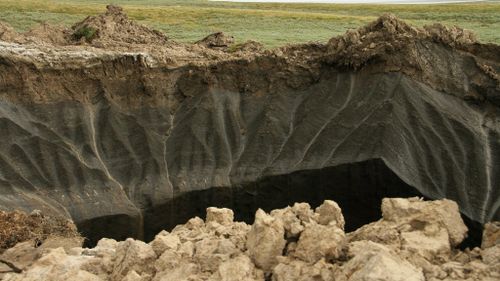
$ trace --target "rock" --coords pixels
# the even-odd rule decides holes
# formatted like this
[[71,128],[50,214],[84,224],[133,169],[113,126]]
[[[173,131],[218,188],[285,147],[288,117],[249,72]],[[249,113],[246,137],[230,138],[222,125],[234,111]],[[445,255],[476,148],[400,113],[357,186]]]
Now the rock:
[[232,210],[225,208],[218,208],[210,207],[205,211],[207,212],[206,219],[206,223],[211,222],[216,222],[222,225],[228,225],[232,223],[234,219],[234,214]]
[[250,258],[244,255],[241,255],[226,261],[220,264],[217,271],[210,277],[209,281],[231,281],[235,280],[242,281],[264,281],[264,274],[261,270],[257,269],[250,259]]
[[186,263],[180,265],[172,270],[163,271],[156,274],[153,281],[179,281],[198,280],[193,278],[199,273],[199,268],[196,264],[192,263]]
[[311,207],[308,203],[295,203],[291,209],[300,220],[302,222],[306,222],[304,223],[310,222],[314,220],[314,213]]
[[258,209],[255,215],[255,220],[248,234],[247,245],[250,257],[257,266],[265,271],[270,271],[277,262],[276,257],[281,255],[286,244],[284,227],[282,222],[265,213],[262,209]]
[[94,274],[101,276],[108,276],[113,270],[115,266],[116,250],[119,244],[116,240],[112,239],[102,238],[97,244],[95,248],[89,249],[84,249],[80,252],[82,256],[96,257],[98,259],[93,259],[83,266],[84,269]]
[[165,231],[163,231],[156,235],[155,238],[150,244],[157,256],[160,256],[164,251],[168,249],[172,249],[176,250],[180,246],[181,242],[178,236],[174,234],[169,233]]
[[196,263],[200,265],[203,270],[212,272],[216,271],[220,264],[225,261],[230,260],[231,256],[236,254],[239,252],[231,241],[227,239],[215,238],[207,238],[209,239],[204,239],[195,243],[195,249],[193,259]]
[[53,249],[34,263],[28,270],[16,275],[12,274],[6,276],[3,280],[16,281],[63,281],[72,280],[95,281],[100,281],[101,279],[96,275],[82,269],[83,265],[89,262],[94,257],[78,256],[67,256],[63,248],[56,248],[58,249]]
[[421,269],[418,269],[406,261],[400,258],[388,248],[382,245],[371,242],[354,242],[349,245],[350,249],[350,254],[355,257],[348,261],[337,274],[335,281],[342,281],[346,280],[353,281],[376,280],[393,281],[424,281],[425,279]]
[[467,228],[461,218],[458,206],[455,202],[446,199],[431,201],[422,201],[417,198],[404,199],[400,198],[385,198],[382,202],[382,212],[384,220],[400,223],[406,222],[414,228],[421,228],[428,224],[433,223],[445,227],[449,236],[451,246],[456,246],[463,241],[467,234]]
[[173,249],[169,249],[165,251],[164,251],[160,257],[156,260],[154,265],[156,272],[170,271],[175,269],[176,268],[181,264],[188,262],[192,256],[193,255],[184,255],[178,251],[172,250]]
[[111,276],[112,279],[116,280],[120,280],[126,276],[130,270],[135,270],[139,274],[148,273],[152,272],[154,263],[156,259],[156,254],[151,246],[141,241],[134,240],[130,238],[122,242],[119,242],[115,254],[113,270]]
[[[0,263],[0,269],[10,272],[0,276],[1,280],[18,281],[88,280],[129,281],[203,281],[231,281],[235,280],[252,281],[272,280],[277,281],[332,281],[400,280],[421,281],[455,280],[486,281],[500,280],[500,244],[483,249],[477,248],[462,251],[450,248],[449,232],[442,216],[430,217],[421,216],[430,209],[442,207],[440,202],[423,202],[419,200],[387,199],[386,210],[387,217],[365,226],[346,237],[341,227],[343,221],[339,208],[332,202],[326,202],[313,213],[308,204],[298,204],[268,213],[258,209],[253,226],[232,221],[232,212],[214,208],[206,222],[198,218],[191,219],[185,225],[179,225],[170,233],[162,230],[150,244],[131,239],[119,242],[112,239],[101,239],[94,248],[84,249],[68,240],[47,239],[37,248],[28,242],[23,242],[4,252],[0,258],[10,257],[23,267],[20,273],[15,273],[8,263]],[[492,226],[486,236],[492,237]],[[397,209],[401,209],[399,214],[392,214]],[[387,241],[392,236],[396,242]]]
[[67,254],[73,248],[82,246],[83,238],[79,236],[75,237],[69,237],[49,236],[38,246],[35,241],[29,241],[18,243],[13,247],[8,249],[0,255],[0,259],[11,263],[21,270],[29,267],[37,260],[45,254],[53,250],[53,249],[62,248]]
[[496,221],[494,222],[490,222],[485,224],[483,233],[482,240],[481,248],[484,249],[495,246],[500,244],[500,222]]
[[273,269],[272,280],[275,281],[287,281],[291,280],[302,281],[326,281],[335,280],[335,274],[334,265],[326,262],[322,259],[312,265],[303,261],[287,258],[279,258],[279,264]]
[[125,277],[125,278],[122,279],[122,281],[145,281],[146,279],[146,278],[141,277],[136,271],[132,270],[130,271],[129,271]]
[[327,226],[315,224],[309,224],[301,234],[294,253],[294,256],[304,261],[311,263],[315,263],[321,259],[325,259],[328,261],[336,260],[340,255],[346,243],[346,238],[344,232],[339,228],[335,226]]
[[[401,243],[402,249],[418,254],[430,260],[438,256],[444,255],[447,256],[449,255],[451,250],[450,246],[448,233],[445,229],[436,227],[433,233],[419,231],[401,232]],[[427,228],[431,228],[430,226]]]
[[348,234],[349,241],[371,241],[389,246],[392,248],[397,249],[401,248],[401,234],[396,225],[393,223],[382,220],[365,225],[352,232]]
[[484,249],[481,254],[482,258],[483,261],[488,264],[493,265],[500,267],[500,244],[497,244],[497,245]]
[[279,209],[271,211],[270,215],[275,218],[281,221],[285,230],[285,234],[286,238],[297,238],[304,229],[302,222],[297,216],[294,212],[291,207],[287,207],[283,209]]
[[328,224],[333,223],[338,227],[343,230],[344,230],[345,221],[341,210],[337,203],[331,200],[325,200],[322,205],[316,208],[315,213],[318,214],[317,223],[324,225],[330,225]]

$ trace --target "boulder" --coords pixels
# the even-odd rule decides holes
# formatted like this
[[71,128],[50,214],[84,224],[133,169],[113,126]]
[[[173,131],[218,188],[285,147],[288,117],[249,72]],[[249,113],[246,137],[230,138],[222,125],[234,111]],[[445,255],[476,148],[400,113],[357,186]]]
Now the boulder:
[[180,246],[181,242],[179,238],[176,234],[172,234],[165,231],[163,231],[156,235],[155,238],[150,244],[157,256],[160,256],[165,250],[170,249],[176,249]]
[[337,259],[340,255],[346,243],[346,238],[344,232],[339,228],[335,226],[327,226],[316,224],[309,224],[301,234],[294,252],[294,256],[297,258],[310,263],[314,263],[323,258],[329,261]]
[[206,209],[206,223],[212,222],[216,222],[222,225],[228,225],[232,223],[234,219],[234,214],[232,210],[225,208],[220,208],[210,207]]
[[316,220],[319,224],[326,225],[333,223],[338,227],[344,230],[345,222],[341,209],[337,203],[331,200],[325,200],[322,205],[321,205],[315,209],[315,213],[318,215]]
[[235,280],[242,281],[264,281],[264,273],[260,270],[255,267],[250,258],[244,255],[239,255],[220,264],[216,272],[210,277],[209,281],[231,281]]
[[368,241],[354,242],[349,245],[349,253],[354,257],[343,265],[341,270],[337,274],[335,281],[358,281],[373,280],[396,281],[424,281],[425,279],[422,270],[415,267],[413,265],[397,256],[398,255],[383,245]]
[[279,264],[273,269],[272,276],[272,281],[287,281],[291,280],[302,281],[326,281],[335,280],[335,267],[332,263],[325,262],[324,258],[313,264],[308,263],[301,260],[293,259],[286,257],[279,257]]
[[500,244],[500,224],[499,220],[494,222],[490,222],[485,224],[483,233],[482,240],[481,248],[484,249],[495,246]]
[[119,243],[116,249],[113,268],[111,276],[111,279],[116,280],[121,280],[127,275],[129,271],[134,270],[139,274],[148,273],[153,271],[153,265],[157,255],[151,246],[143,242],[129,238],[129,239]]
[[423,228],[427,224],[435,224],[440,227],[444,227],[448,233],[451,246],[456,246],[461,243],[466,236],[468,230],[461,217],[457,204],[453,201],[447,199],[431,201],[424,201],[415,197],[407,199],[399,198],[385,198],[382,202],[382,214],[384,220],[394,222],[400,224],[407,223],[413,228]]
[[255,220],[248,234],[248,238],[246,243],[249,254],[255,264],[260,268],[268,272],[277,264],[276,256],[281,256],[286,243],[284,227],[282,222],[265,213],[262,209],[258,209],[255,216]]

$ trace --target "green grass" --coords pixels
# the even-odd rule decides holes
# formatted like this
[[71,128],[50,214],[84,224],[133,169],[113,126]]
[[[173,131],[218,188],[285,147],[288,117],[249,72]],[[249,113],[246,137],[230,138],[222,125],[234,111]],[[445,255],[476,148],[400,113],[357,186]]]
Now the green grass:
[[234,36],[238,43],[250,39],[263,42],[268,48],[286,44],[314,41],[325,41],[333,36],[343,33],[350,28],[356,28],[375,19],[383,13],[390,12],[411,23],[420,26],[437,22],[441,22],[447,25],[456,25],[476,31],[481,41],[500,44],[500,2],[467,4],[421,5],[343,5],[321,4],[269,4],[212,2],[204,0],[154,0],[150,1],[128,0],[109,0],[105,1],[93,0],[40,0],[36,1],[20,0],[0,0],[0,20],[7,22],[20,31],[24,31],[36,24],[45,21],[69,26],[87,16],[102,13],[109,2],[123,6],[130,17],[142,23],[162,31],[175,40],[186,42],[193,42],[215,31],[224,31]]
[[96,36],[97,30],[91,27],[85,26],[78,28],[73,34],[74,39],[79,40],[84,37],[87,42],[91,42],[94,38]]

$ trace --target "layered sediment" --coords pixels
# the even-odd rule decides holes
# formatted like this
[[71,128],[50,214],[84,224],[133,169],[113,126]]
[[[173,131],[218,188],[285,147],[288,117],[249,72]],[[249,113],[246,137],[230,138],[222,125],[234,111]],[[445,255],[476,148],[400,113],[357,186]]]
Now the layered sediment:
[[[40,210],[48,214],[70,217],[95,242],[102,236],[98,229],[109,231],[107,236],[119,239],[154,235],[165,226],[184,222],[177,216],[221,202],[230,206],[239,200],[238,194],[244,194],[257,203],[261,191],[241,192],[242,188],[270,177],[291,175],[305,171],[331,168],[377,159],[405,185],[411,186],[427,197],[454,199],[464,215],[481,223],[500,219],[500,135],[500,46],[481,43],[467,30],[436,25],[417,29],[388,14],[367,26],[331,39],[327,44],[313,43],[266,50],[251,42],[232,48],[226,44],[180,44],[130,21],[120,9],[111,6],[105,15],[88,18],[68,29],[46,27],[52,36],[33,36],[33,32],[20,35],[1,25],[0,40],[0,167],[0,209]],[[204,206],[191,204],[181,198],[214,188],[225,191],[204,199]],[[295,182],[286,179],[277,189],[276,202],[292,192]],[[362,175],[372,179],[376,173],[367,169]],[[354,177],[348,176],[343,182],[352,182]],[[316,187],[311,185],[308,192],[314,193]],[[112,32],[127,30],[119,35]]]

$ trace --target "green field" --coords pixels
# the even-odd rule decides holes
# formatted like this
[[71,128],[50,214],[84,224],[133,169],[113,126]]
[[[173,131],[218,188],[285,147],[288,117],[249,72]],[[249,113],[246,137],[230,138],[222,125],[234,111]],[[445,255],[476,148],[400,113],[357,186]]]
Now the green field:
[[420,5],[348,5],[326,4],[266,4],[211,2],[204,0],[155,0],[149,1],[127,0],[88,1],[80,0],[29,0],[0,0],[0,20],[8,23],[19,31],[24,31],[36,24],[45,21],[69,26],[87,16],[102,13],[107,3],[114,3],[123,6],[130,17],[142,23],[162,31],[175,40],[186,42],[193,42],[215,31],[224,31],[234,36],[238,42],[250,39],[260,41],[268,47],[273,47],[291,43],[314,41],[325,41],[331,37],[345,32],[348,28],[355,28],[373,20],[383,13],[390,12],[411,23],[419,26],[436,22],[441,22],[448,25],[456,25],[475,31],[481,41],[500,44],[500,2],[468,4]]

